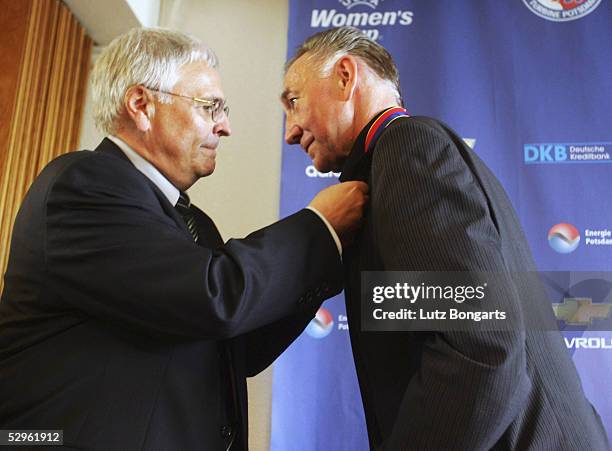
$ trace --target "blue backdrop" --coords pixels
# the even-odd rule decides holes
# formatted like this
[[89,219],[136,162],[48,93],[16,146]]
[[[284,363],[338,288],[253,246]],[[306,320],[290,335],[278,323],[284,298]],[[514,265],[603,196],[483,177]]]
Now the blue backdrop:
[[[612,269],[612,7],[609,0],[486,0],[470,1],[442,0],[289,0],[288,58],[299,44],[311,34],[333,26],[352,25],[361,28],[390,51],[399,67],[405,105],[412,115],[429,115],[443,120],[460,133],[497,175],[514,203],[541,271],[563,271],[551,283],[553,297],[584,278],[580,271],[602,271],[604,280]],[[275,451],[367,450],[367,435],[351,352],[343,297],[328,300],[305,332],[277,362],[274,369],[271,449]],[[610,434],[612,430],[612,395],[607,382],[612,376],[612,333],[579,330],[565,333],[566,344],[579,370],[587,396],[597,408]],[[337,182],[337,175],[318,173],[300,148],[283,145],[281,217],[301,209],[320,188]],[[596,293],[592,302],[612,302],[610,283]]]

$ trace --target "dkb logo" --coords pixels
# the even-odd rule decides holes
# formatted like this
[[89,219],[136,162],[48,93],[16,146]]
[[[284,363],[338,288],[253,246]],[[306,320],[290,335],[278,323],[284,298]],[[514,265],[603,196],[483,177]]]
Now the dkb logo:
[[568,159],[568,154],[566,146],[561,144],[528,144],[524,146],[524,159],[525,163],[552,163],[563,162]]

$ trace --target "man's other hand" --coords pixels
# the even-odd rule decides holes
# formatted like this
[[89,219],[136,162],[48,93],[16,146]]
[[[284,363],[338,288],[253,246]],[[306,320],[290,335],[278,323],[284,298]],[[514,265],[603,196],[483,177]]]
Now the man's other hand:
[[314,208],[324,216],[338,234],[343,246],[350,244],[361,223],[365,205],[368,199],[368,185],[360,181],[349,181],[331,186],[319,192],[312,200],[309,205]]

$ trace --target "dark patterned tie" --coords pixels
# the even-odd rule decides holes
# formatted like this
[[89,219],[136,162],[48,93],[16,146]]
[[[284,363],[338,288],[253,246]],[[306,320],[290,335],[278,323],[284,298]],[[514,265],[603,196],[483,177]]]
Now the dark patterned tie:
[[180,192],[178,201],[175,207],[180,214],[183,218],[195,242],[199,241],[198,240],[198,233],[196,223],[192,212],[190,209],[190,200],[187,194],[183,192]]

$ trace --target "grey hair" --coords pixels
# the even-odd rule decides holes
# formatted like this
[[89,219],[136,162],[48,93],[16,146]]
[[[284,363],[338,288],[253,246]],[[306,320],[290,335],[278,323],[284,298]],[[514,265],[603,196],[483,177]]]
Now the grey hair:
[[312,35],[297,48],[295,54],[285,65],[285,73],[301,57],[305,55],[312,58],[317,63],[321,76],[327,76],[339,58],[348,54],[359,57],[384,81],[388,82],[390,87],[394,90],[399,103],[401,104],[401,93],[398,70],[389,52],[382,46],[370,38],[362,31],[356,28],[348,26],[326,30]]
[[[171,91],[178,80],[180,68],[187,64],[198,61],[203,61],[211,68],[217,68],[218,60],[214,52],[197,38],[180,32],[159,28],[135,28],[113,40],[99,55],[95,62],[91,76],[94,120],[99,130],[111,135],[117,131],[119,118],[124,108],[123,102],[126,91],[132,86],[141,84],[152,89]],[[168,101],[169,96],[162,96],[161,101]]]

